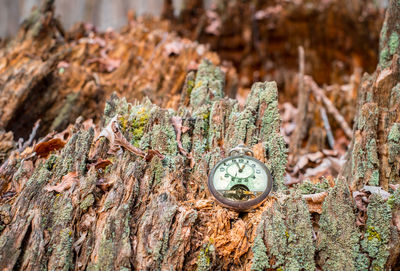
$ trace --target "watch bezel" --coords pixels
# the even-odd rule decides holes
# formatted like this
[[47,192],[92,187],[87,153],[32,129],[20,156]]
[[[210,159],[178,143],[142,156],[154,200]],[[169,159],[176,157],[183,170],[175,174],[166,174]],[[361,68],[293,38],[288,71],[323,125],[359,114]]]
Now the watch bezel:
[[[210,173],[208,177],[208,188],[210,192],[219,204],[223,205],[225,207],[240,211],[244,211],[249,210],[255,208],[264,202],[270,193],[272,189],[273,183],[273,179],[271,174],[267,166],[259,160],[251,156],[242,154],[240,155],[236,155],[227,157],[219,161],[213,168]],[[235,159],[236,158],[243,158],[251,160],[259,164],[266,173],[267,177],[267,186],[265,190],[261,195],[254,199],[247,201],[236,201],[230,200],[222,196],[215,188],[213,182],[213,178],[218,167],[223,163],[229,160]]]

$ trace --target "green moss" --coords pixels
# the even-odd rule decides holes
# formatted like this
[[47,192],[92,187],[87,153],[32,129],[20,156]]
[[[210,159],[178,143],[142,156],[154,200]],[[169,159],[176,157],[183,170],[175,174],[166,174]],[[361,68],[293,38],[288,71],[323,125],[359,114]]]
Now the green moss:
[[329,181],[325,178],[322,178],[322,181],[318,183],[315,184],[313,183],[309,180],[308,179],[297,185],[297,190],[302,194],[312,194],[319,193],[325,191],[327,191],[330,187]]
[[58,159],[58,156],[53,154],[51,154],[49,158],[46,160],[45,165],[46,169],[50,171],[52,171]]
[[394,163],[398,162],[398,158],[400,154],[400,123],[394,123],[390,129],[388,136],[388,151],[389,161],[390,163]]
[[95,200],[93,194],[89,194],[89,196],[88,194],[80,204],[80,208],[85,211],[91,206],[92,206]]
[[210,104],[212,100],[215,100],[223,97],[223,88],[225,84],[225,76],[223,72],[219,68],[214,66],[211,62],[207,60],[203,60],[199,66],[196,76],[195,84],[191,91],[190,104],[193,108],[197,108],[201,106],[201,105]]
[[188,80],[187,83],[187,90],[186,88],[187,92],[187,96],[188,94],[189,98],[195,85],[195,81],[191,80]]
[[201,249],[197,259],[197,270],[200,271],[204,271],[211,270],[212,262],[212,255],[215,251],[214,245],[210,243],[206,243],[208,244],[203,245],[202,249]]
[[368,228],[367,226],[366,234],[365,234],[370,241],[375,238],[379,240],[377,241],[382,241],[382,240],[379,234],[374,228],[375,227],[370,226]]
[[59,241],[55,248],[55,252],[56,266],[58,270],[69,270],[73,269],[72,258],[72,242],[73,240],[72,235],[73,233],[71,228],[67,227],[67,228],[62,229],[59,233],[60,240]]
[[262,237],[263,235],[264,222],[262,221],[261,221],[259,226],[257,227],[259,228],[261,232],[257,232],[257,236],[255,237],[253,247],[252,245],[253,258],[251,268],[252,271],[262,271],[266,269],[266,268],[270,268],[269,259],[267,255],[267,249],[264,242]]
[[[360,253],[360,245],[359,247],[360,234],[355,224],[356,218],[351,196],[346,181],[342,179],[338,179],[334,188],[331,188],[323,204],[323,210],[319,222],[320,231],[319,229],[317,248],[318,253],[321,263],[322,270],[364,270],[356,268],[359,266],[358,261],[365,259],[364,255]],[[368,261],[366,266],[368,267]]]
[[390,205],[377,194],[370,195],[370,202],[368,206],[367,213],[368,218],[366,224],[366,231],[364,235],[364,238],[361,243],[363,249],[368,255],[371,259],[371,270],[385,270],[385,266],[389,253],[390,226],[392,215]]
[[388,43],[389,48],[389,52],[391,55],[395,54],[399,46],[399,37],[398,35],[395,31],[390,35]]
[[259,225],[257,229],[253,251],[254,255],[252,267],[253,270],[263,270],[266,268],[281,268],[285,270],[315,270],[315,265],[314,258],[315,250],[312,239],[312,227],[308,207],[304,201],[298,193],[292,193],[286,197],[282,197],[280,201],[274,203],[273,207],[268,208],[263,214]]
[[151,104],[145,103],[140,105],[131,107],[126,109],[118,108],[118,110],[120,115],[118,119],[118,123],[125,135],[135,147],[139,147],[141,138],[143,137],[145,129],[149,121],[150,116]]

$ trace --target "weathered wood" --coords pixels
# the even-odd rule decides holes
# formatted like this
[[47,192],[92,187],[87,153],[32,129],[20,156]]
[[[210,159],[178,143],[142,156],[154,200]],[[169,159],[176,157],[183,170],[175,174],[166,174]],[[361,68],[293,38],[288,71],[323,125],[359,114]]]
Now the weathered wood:
[[[307,183],[288,189],[283,186],[286,161],[286,147],[279,131],[279,117],[277,105],[277,88],[275,82],[255,83],[242,110],[235,99],[223,98],[224,76],[221,70],[204,60],[195,75],[188,106],[181,105],[177,111],[163,109],[146,100],[140,103],[131,104],[115,96],[106,103],[102,127],[86,127],[78,122],[69,130],[68,141],[62,150],[54,151],[46,160],[31,154],[32,150],[19,154],[15,150],[0,174],[3,189],[1,202],[0,266],[1,270],[35,270],[43,268],[54,270],[118,270],[123,269],[146,270],[263,270],[267,269],[312,270],[320,266],[325,270],[367,270],[371,268],[382,269],[397,264],[398,243],[388,243],[398,237],[398,226],[391,226],[393,217],[398,217],[400,197],[397,191],[388,202],[373,194],[367,207],[368,218],[365,226],[356,226],[356,210],[346,183],[339,179],[333,187]],[[274,179],[274,193],[262,206],[248,213],[238,213],[219,206],[213,201],[206,188],[207,174],[216,162],[227,155],[227,150],[242,142],[253,148],[257,157],[270,168]],[[99,137],[100,131],[106,129],[114,121],[120,131],[132,145],[145,151],[159,151],[164,157],[153,156],[149,161],[130,152],[120,141],[110,142],[113,136]],[[323,205],[320,218],[311,209],[300,194],[320,193],[321,189],[329,193]],[[181,146],[186,152],[179,150],[173,118],[182,118]],[[94,162],[108,160],[104,168]],[[189,73],[186,83],[193,79],[193,73]],[[195,160],[192,168],[188,153]]]
[[388,9],[381,33],[380,48],[380,57],[379,64],[376,71],[371,75],[365,74],[361,83],[358,95],[357,106],[357,114],[354,127],[353,138],[348,155],[348,160],[342,174],[347,177],[354,189],[360,188],[364,185],[372,185],[381,186],[385,189],[389,189],[389,184],[396,184],[400,183],[400,166],[398,162],[400,158],[400,112],[399,108],[400,98],[399,63],[398,59],[400,47],[399,42],[399,30],[397,24],[400,14],[400,7],[393,0]]
[[[53,1],[44,1],[43,7],[34,10],[22,24],[18,35],[5,47],[0,49],[0,127],[13,131],[16,141],[21,137],[26,139],[33,123],[38,119],[42,119],[38,134],[42,137],[53,130],[62,131],[79,116],[99,120],[106,100],[115,92],[131,101],[139,100],[146,96],[158,105],[169,108],[177,108],[180,100],[180,92],[188,70],[196,69],[202,58],[207,58],[215,64],[221,63],[218,57],[204,46],[161,30],[163,23],[155,19],[148,22],[131,21],[120,33],[110,31],[101,35],[87,25],[81,24],[66,34],[54,16]],[[234,95],[236,89],[232,88],[230,95]]]
[[[399,268],[400,190],[392,190],[387,199],[375,191],[362,194],[363,201],[354,202],[351,192],[355,192],[369,174],[334,180],[323,179],[317,183],[307,181],[289,188],[284,185],[285,168],[287,161],[287,147],[280,133],[280,120],[278,108],[278,90],[275,82],[255,83],[244,105],[240,106],[237,100],[225,97],[225,74],[209,60],[203,60],[194,72],[183,71],[183,93],[175,102],[176,110],[157,105],[150,98],[131,103],[114,95],[106,102],[100,124],[96,126],[79,118],[63,133],[50,135],[42,142],[24,149],[15,148],[11,137],[12,152],[6,145],[8,159],[0,168],[0,269],[5,270],[230,270],[383,270]],[[206,185],[208,172],[233,147],[242,142],[252,148],[256,157],[268,166],[274,178],[274,192],[263,205],[247,213],[238,213],[217,205],[208,192]],[[356,141],[360,134],[375,137],[376,150],[386,141],[390,174],[397,174],[395,161],[398,157],[398,112],[395,107],[398,103],[396,85],[397,57],[394,53],[392,64],[374,75],[377,82],[368,81],[360,95],[360,111],[355,129],[353,148],[364,154],[363,148],[375,141]],[[350,164],[357,173],[375,169],[375,152],[368,152]],[[118,73],[105,78],[125,78],[134,71],[127,66],[117,68]],[[156,55],[147,55],[150,65],[163,53],[156,51]],[[51,64],[50,57],[38,61],[40,68]],[[391,98],[385,102],[377,90],[389,93]],[[42,147],[41,155],[33,153],[38,144],[50,144]],[[128,82],[135,84],[143,77],[151,75],[142,74]],[[391,183],[398,183],[396,175],[385,176]],[[61,142],[56,147],[47,142],[50,138]],[[372,154],[372,167],[365,161]],[[376,102],[363,100],[378,97]],[[385,187],[385,179],[378,183]],[[377,86],[371,93],[370,86]],[[72,56],[80,53],[72,50]],[[4,136],[9,142],[11,136]]]

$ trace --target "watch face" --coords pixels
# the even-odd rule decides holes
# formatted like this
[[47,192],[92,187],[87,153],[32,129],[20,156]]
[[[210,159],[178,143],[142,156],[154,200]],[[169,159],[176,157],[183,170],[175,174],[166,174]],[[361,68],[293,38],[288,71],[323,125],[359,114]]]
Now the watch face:
[[238,156],[232,156],[222,160],[214,167],[209,177],[208,183],[210,191],[219,202],[226,206],[236,209],[248,209],[257,205],[263,201],[272,189],[272,177],[267,167],[260,161],[252,157],[244,155],[240,155]]

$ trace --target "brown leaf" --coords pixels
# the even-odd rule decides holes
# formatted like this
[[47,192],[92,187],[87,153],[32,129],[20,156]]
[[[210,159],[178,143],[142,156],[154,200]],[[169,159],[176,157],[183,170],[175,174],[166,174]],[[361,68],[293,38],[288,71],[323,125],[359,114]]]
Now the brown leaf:
[[53,191],[60,193],[63,191],[70,189],[74,184],[78,182],[78,177],[77,172],[71,172],[66,175],[62,177],[62,179],[60,183],[54,186],[47,186],[44,188],[45,190],[50,192]]
[[48,141],[40,143],[37,144],[34,149],[34,152],[36,152],[37,156],[42,158],[42,157],[46,158],[52,152],[61,149],[65,146],[66,142],[58,138],[53,138]]
[[114,181],[107,180],[107,179],[102,178],[97,181],[96,186],[100,188],[101,190],[105,192],[109,191],[112,186],[113,186],[114,182]]
[[104,169],[109,165],[113,163],[111,161],[107,159],[103,159],[99,158],[96,162],[88,165],[89,167],[94,166],[96,170],[100,169]]
[[321,193],[303,195],[303,200],[304,198],[307,203],[309,208],[309,210],[312,214],[313,212],[321,214],[322,212],[322,205],[325,198],[328,194],[329,193],[325,191],[323,192],[319,192]]

